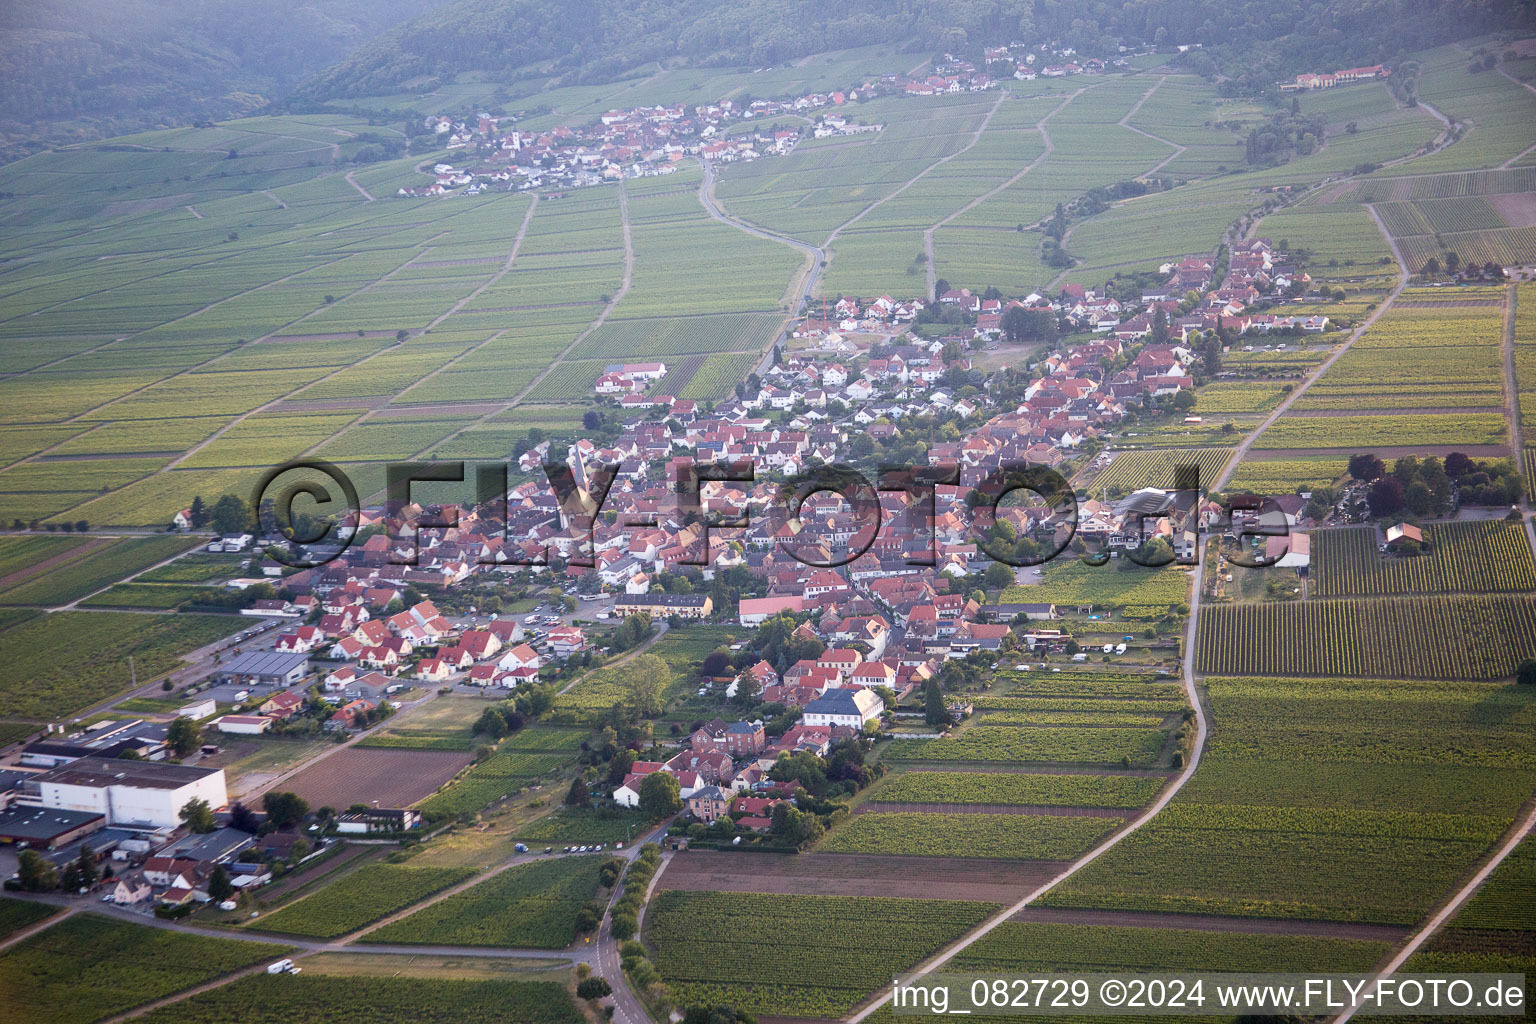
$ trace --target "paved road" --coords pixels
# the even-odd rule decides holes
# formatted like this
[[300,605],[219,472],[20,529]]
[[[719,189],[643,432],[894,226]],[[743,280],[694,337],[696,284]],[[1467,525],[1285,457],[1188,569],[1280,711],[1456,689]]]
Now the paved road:
[[[611,997],[614,1007],[613,1020],[619,1024],[651,1024],[652,1019],[643,1004],[630,987],[622,969],[622,959],[619,953],[620,942],[611,934],[609,918],[605,915],[595,946],[584,959],[592,965],[595,973],[606,979],[613,988]],[[631,844],[629,849],[615,853],[630,861],[635,859],[646,842],[659,841],[670,824],[669,820]],[[646,893],[647,902],[670,856],[667,852],[653,877]],[[609,902],[610,907],[623,895],[623,887],[621,883],[615,886]],[[639,920],[643,921],[644,909],[643,905]]]

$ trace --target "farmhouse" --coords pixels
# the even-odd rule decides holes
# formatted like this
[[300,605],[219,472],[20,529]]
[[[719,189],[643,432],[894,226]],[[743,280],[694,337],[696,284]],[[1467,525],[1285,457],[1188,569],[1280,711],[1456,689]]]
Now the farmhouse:
[[885,710],[883,702],[873,691],[865,689],[832,689],[804,706],[802,724],[809,726],[843,726],[861,730],[867,722],[877,719]]
[[1414,552],[1426,542],[1421,528],[1409,523],[1399,523],[1388,528],[1386,532],[1386,547],[1389,551],[1398,552]]

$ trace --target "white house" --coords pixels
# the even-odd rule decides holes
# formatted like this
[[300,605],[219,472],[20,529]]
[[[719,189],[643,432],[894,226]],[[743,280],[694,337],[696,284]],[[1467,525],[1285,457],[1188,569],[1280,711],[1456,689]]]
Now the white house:
[[517,669],[530,668],[536,669],[540,667],[541,661],[540,657],[533,647],[525,643],[511,648],[497,662],[498,667],[505,671],[512,671]]
[[801,725],[845,726],[861,730],[865,723],[878,718],[885,710],[883,702],[872,690],[862,689],[856,690],[842,688],[829,690],[822,696],[805,705]]

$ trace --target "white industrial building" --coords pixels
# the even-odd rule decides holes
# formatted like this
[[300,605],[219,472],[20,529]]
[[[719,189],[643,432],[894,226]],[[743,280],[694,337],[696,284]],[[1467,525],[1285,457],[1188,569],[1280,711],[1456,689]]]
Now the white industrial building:
[[179,826],[181,809],[194,799],[203,799],[214,809],[228,804],[224,770],[144,761],[84,757],[25,780],[17,801],[47,808],[105,814],[108,824],[155,828]]

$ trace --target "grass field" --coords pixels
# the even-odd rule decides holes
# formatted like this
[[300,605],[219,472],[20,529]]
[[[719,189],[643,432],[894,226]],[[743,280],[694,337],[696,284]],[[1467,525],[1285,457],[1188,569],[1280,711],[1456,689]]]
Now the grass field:
[[384,729],[375,731],[359,742],[363,746],[390,747],[436,750],[469,750],[474,742],[473,724],[488,705],[487,700],[459,695],[449,695],[435,699],[406,718],[390,722]]
[[587,737],[587,730],[563,729],[537,725],[524,729],[502,741],[494,755],[473,765],[462,774],[419,804],[423,813],[435,817],[447,817],[474,813],[534,782],[554,775],[575,760],[581,741]]

